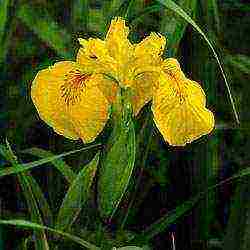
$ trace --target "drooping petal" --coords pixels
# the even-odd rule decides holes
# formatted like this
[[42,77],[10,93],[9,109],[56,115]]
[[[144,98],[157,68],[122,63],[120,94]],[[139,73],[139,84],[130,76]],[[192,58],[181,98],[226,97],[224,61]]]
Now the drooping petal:
[[84,90],[80,93],[79,97],[79,101],[75,105],[71,105],[68,109],[69,115],[76,130],[80,138],[85,142],[90,142],[94,140],[97,136],[103,129],[108,119],[108,109],[109,105],[108,101],[98,87],[95,80],[95,75],[86,81],[86,86]]
[[40,117],[59,134],[71,139],[78,139],[78,137],[71,122],[68,117],[65,111],[65,107],[61,97],[61,92],[60,88],[64,80],[65,73],[69,71],[74,67],[74,62],[66,61],[57,63],[52,67],[39,71],[32,83],[31,90],[31,96],[34,104],[38,112]]
[[171,145],[176,146],[183,146],[202,136],[211,132],[214,127],[214,117],[212,112],[205,107],[205,96],[204,92],[198,83],[187,79],[183,79],[177,83],[177,79],[170,75],[162,74],[160,78],[161,82],[158,89],[154,95],[152,109],[155,123],[166,141]]
[[[34,80],[32,84],[31,93],[32,99],[36,107],[41,118],[58,133],[70,139],[76,139],[80,138],[87,142],[94,140],[95,138],[103,128],[108,117],[108,112],[104,111],[108,109],[108,102],[104,96],[93,81],[89,81],[93,76],[83,71],[83,70],[76,62],[64,61],[55,64],[55,65],[39,72]],[[87,127],[93,126],[90,131],[83,132],[79,125]],[[82,106],[78,110],[76,106]],[[103,104],[103,108],[99,106]],[[93,98],[94,93],[96,97]]]

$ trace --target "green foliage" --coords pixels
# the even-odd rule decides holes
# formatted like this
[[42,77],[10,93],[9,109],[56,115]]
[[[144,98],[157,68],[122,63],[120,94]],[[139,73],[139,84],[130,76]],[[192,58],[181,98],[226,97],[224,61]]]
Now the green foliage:
[[[48,212],[48,216],[51,214],[49,208],[49,207],[44,198],[38,185],[32,176],[24,174],[25,173],[21,173],[18,175],[18,179],[22,189],[24,196],[26,200],[29,211],[31,217],[31,221],[41,224],[43,224],[43,222],[39,209],[39,204],[42,212]],[[40,230],[34,230],[35,238],[35,249],[38,250],[48,250],[49,246],[47,240],[44,230],[38,231]],[[7,149],[7,153],[10,157],[11,164],[12,164],[14,168],[16,167],[18,163],[17,158],[12,151],[10,146],[7,140],[6,139]],[[37,202],[40,197],[40,200],[42,196],[42,199],[40,204]]]
[[[87,149],[95,147],[100,145],[96,144],[98,145],[94,145],[80,149],[69,151],[71,152],[63,153],[59,155],[50,156],[46,158],[32,162],[23,164],[16,164],[15,167],[7,167],[1,170],[0,171],[0,177],[3,176],[18,173],[26,171],[31,169],[54,161],[65,156],[69,155],[86,150]],[[56,166],[59,171],[64,175],[66,179],[70,180],[71,177],[72,179],[72,172],[68,169],[67,165],[60,165],[60,168],[58,168],[58,164],[57,164],[53,166]],[[47,155],[51,153],[47,152]],[[70,171],[70,176],[68,175],[69,173]]]
[[23,220],[0,220],[0,224],[6,225],[10,225],[28,229],[33,229],[39,231],[47,230],[49,232],[63,237],[72,241],[76,243],[84,249],[85,248],[93,250],[96,250],[101,249],[92,244],[78,237],[65,232],[48,227],[41,225],[37,223],[27,221]]
[[73,223],[79,214],[84,204],[87,200],[90,192],[90,188],[94,178],[99,160],[99,152],[92,161],[86,166],[84,166],[72,183],[67,192],[60,208],[57,219],[56,226],[57,229],[65,231],[69,231],[70,227]]
[[120,202],[125,192],[133,170],[135,161],[135,134],[132,115],[131,105],[124,100],[122,96],[118,96],[117,101],[113,106],[113,110],[114,128],[107,145],[107,152],[103,155],[98,182],[98,194],[99,208],[102,216],[107,217],[112,217]]

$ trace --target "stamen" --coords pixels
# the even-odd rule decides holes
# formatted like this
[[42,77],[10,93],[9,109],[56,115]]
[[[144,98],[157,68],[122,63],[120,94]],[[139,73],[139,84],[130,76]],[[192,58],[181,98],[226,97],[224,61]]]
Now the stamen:
[[61,95],[64,99],[66,104],[69,106],[70,104],[73,105],[77,102],[81,101],[81,92],[85,90],[84,89],[86,86],[85,82],[90,76],[90,74],[84,74],[79,71],[81,70],[76,69],[68,72],[65,76],[64,83],[61,87]]

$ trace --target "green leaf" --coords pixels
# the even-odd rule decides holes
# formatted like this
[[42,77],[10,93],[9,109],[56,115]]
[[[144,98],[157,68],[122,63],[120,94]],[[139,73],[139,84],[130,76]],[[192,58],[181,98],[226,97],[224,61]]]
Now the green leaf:
[[217,62],[221,72],[226,85],[226,86],[229,96],[233,111],[236,121],[239,125],[239,118],[238,113],[236,109],[235,105],[231,91],[230,86],[228,82],[223,68],[219,58],[212,44],[205,34],[200,28],[188,14],[179,6],[171,0],[156,0],[159,2],[165,6],[165,7],[170,9],[183,18],[195,28],[198,32],[204,39],[205,40],[212,51],[213,54]]
[[[186,22],[178,16],[178,18],[177,19],[175,14],[174,16],[172,11],[172,13],[167,13],[171,11],[168,11],[162,18],[160,30],[160,32],[167,36],[167,43],[169,48],[167,52],[169,56],[175,56],[179,47],[179,44],[185,33],[185,31],[188,25],[188,23]],[[179,6],[184,9],[187,13],[188,15],[193,16],[195,12],[197,4],[197,0],[182,0],[178,1]]]
[[[127,103],[119,103],[113,105],[113,116],[117,115],[115,119],[115,127],[113,133],[110,137],[108,145],[108,149],[101,162],[100,175],[98,181],[98,203],[100,212],[103,217],[112,217],[120,202],[128,184],[132,173],[135,161],[135,136],[134,125],[132,119],[131,105]],[[123,107],[120,109],[121,105]]]
[[10,220],[1,220],[0,218],[0,224],[7,225],[11,225],[24,228],[36,230],[46,230],[51,233],[55,234],[59,236],[63,236],[63,237],[72,241],[83,247],[84,249],[87,248],[93,250],[99,250],[100,248],[78,237],[65,232],[48,227],[32,222],[24,220],[14,220],[16,219]]
[[[56,169],[57,167],[57,170],[61,172],[61,173],[65,178],[68,182],[68,183],[72,183],[75,178],[76,178],[76,174],[71,170],[70,166],[65,163],[62,159],[57,159],[50,162],[53,164]],[[55,155],[48,151],[43,149],[34,147],[35,148],[30,148],[22,151],[22,153],[25,153],[40,157],[41,158],[43,158],[54,157]]]
[[199,201],[200,197],[200,195],[198,195],[193,198],[185,202],[176,208],[172,211],[171,211],[157,221],[144,231],[142,233],[142,237],[147,240],[151,239],[152,238],[156,235],[163,231],[169,226],[175,222],[178,218],[182,216],[187,212],[192,209],[195,204]]
[[61,27],[50,17],[45,8],[41,8],[32,6],[32,4],[22,4],[18,10],[17,17],[23,22],[36,34],[45,42],[57,52],[61,56],[66,59],[72,59],[73,55],[72,42],[72,38],[70,34],[68,34],[66,30]]
[[[43,224],[43,221],[41,217],[37,201],[35,195],[33,191],[33,185],[37,184],[36,182],[32,182],[29,180],[33,177],[27,175],[23,173],[22,173],[18,175],[18,179],[25,198],[27,203],[28,208],[31,218],[31,220],[40,224]],[[49,246],[47,240],[44,230],[38,231],[34,230],[34,234],[36,238],[35,243],[35,249],[38,250],[49,250]],[[7,139],[6,140],[7,150],[10,157],[11,163],[12,164],[14,168],[18,163],[17,158],[14,154]],[[35,190],[38,191],[38,189]]]
[[203,192],[201,192],[195,196],[188,200],[183,203],[173,210],[169,212],[154,223],[138,235],[136,236],[132,236],[129,242],[136,242],[141,240],[142,239],[146,241],[150,240],[151,239],[156,235],[164,231],[165,230],[178,219],[186,213],[191,210],[198,201],[203,198],[212,190],[224,184],[244,177],[250,175],[250,167],[249,167],[242,170],[238,173],[227,179],[209,187]]
[[94,158],[87,166],[83,167],[69,188],[63,201],[59,211],[57,219],[56,228],[60,230],[68,231],[75,220],[79,214],[84,204],[87,200],[89,195],[92,182],[96,172],[99,159],[99,152]]
[[47,200],[45,198],[39,185],[35,179],[34,179],[30,173],[25,173],[27,179],[31,188],[35,198],[41,211],[44,220],[47,225],[52,225],[53,223],[53,216],[49,205],[48,204]]
[[0,170],[0,177],[12,174],[15,174],[26,171],[31,169],[42,165],[53,161],[63,157],[66,156],[79,152],[95,147],[102,145],[100,144],[94,144],[96,145],[91,145],[80,149],[74,150],[68,152],[53,156],[41,159],[41,160],[36,161],[24,164],[16,164],[16,166],[14,167],[9,167]]
[[249,184],[247,180],[246,181],[238,184],[233,198],[233,202],[230,208],[230,215],[226,230],[226,233],[224,239],[223,250],[248,250],[250,246],[249,235],[250,224],[249,209],[250,201]]

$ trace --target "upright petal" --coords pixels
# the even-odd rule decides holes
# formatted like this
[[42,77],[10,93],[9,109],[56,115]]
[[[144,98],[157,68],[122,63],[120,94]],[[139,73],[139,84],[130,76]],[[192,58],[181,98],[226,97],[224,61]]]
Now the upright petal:
[[160,34],[153,32],[150,35],[145,38],[139,43],[134,45],[135,47],[135,56],[136,58],[145,57],[157,59],[161,56],[164,50],[166,44],[166,40],[165,37]]
[[119,17],[117,17],[111,21],[111,24],[108,31],[105,39],[109,53],[117,62],[118,66],[117,71],[117,78],[122,82],[125,77],[125,69],[127,65],[128,62],[133,55],[133,47],[127,37],[128,37],[129,29],[125,24],[125,20]]
[[186,78],[181,80],[173,74],[169,75],[164,73],[160,76],[160,83],[158,89],[154,95],[152,109],[155,123],[166,141],[171,145],[178,146],[183,146],[202,136],[211,132],[214,127],[214,117],[212,112],[205,107],[205,96],[204,92],[198,83],[187,79]]

